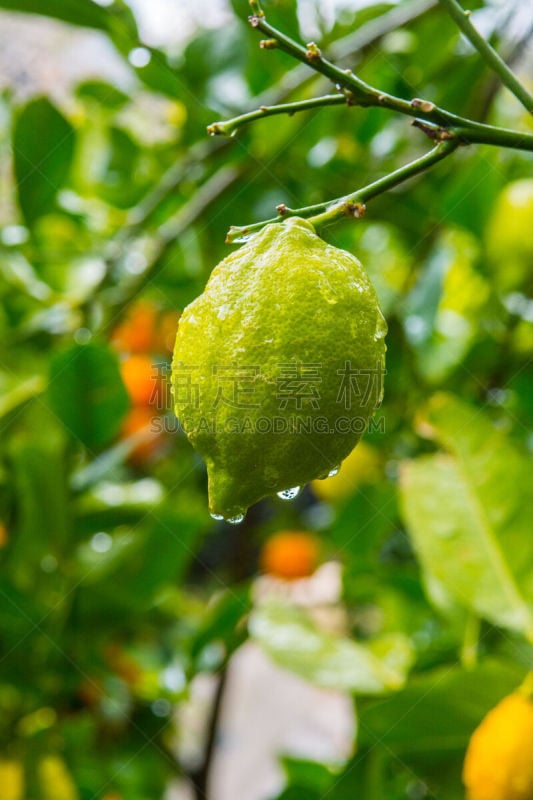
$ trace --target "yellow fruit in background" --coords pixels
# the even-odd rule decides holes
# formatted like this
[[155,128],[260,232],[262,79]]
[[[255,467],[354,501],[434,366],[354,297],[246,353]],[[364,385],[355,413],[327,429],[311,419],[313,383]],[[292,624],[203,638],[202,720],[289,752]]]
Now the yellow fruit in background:
[[361,484],[377,482],[382,475],[380,453],[373,447],[362,441],[342,463],[337,474],[322,480],[313,480],[312,487],[315,494],[321,501],[332,502],[342,500],[352,495]]
[[42,758],[38,765],[38,778],[41,791],[40,800],[79,800],[79,794],[72,777],[65,763],[62,758],[56,755],[49,755]]
[[214,270],[203,294],[185,309],[179,324],[173,362],[173,384],[176,413],[190,441],[207,462],[210,506],[211,514],[239,521],[248,507],[265,496],[298,487],[337,468],[356,445],[382,396],[386,327],[373,286],[355,256],[325,243],[307,221],[294,217],[281,224],[270,224],[221,262]]
[[512,182],[505,186],[498,196],[486,229],[485,236],[486,251],[498,285],[504,291],[520,288],[526,280],[533,278],[533,177]]
[[506,697],[490,711],[472,735],[465,758],[463,774],[467,800],[533,800],[533,703],[531,699],[518,691]]
[[320,544],[318,539],[310,533],[297,531],[284,531],[272,535],[266,542],[261,551],[260,560],[261,567],[264,572],[273,576],[287,580],[294,580],[309,576],[314,572],[320,562]]
[[0,759],[0,797],[4,800],[23,800],[24,794],[24,773],[22,764],[18,761],[7,759]]

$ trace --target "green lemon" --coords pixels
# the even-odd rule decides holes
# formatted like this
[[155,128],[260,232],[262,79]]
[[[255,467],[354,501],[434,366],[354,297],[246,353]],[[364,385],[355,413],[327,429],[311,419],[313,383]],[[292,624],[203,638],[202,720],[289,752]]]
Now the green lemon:
[[207,462],[210,512],[214,516],[239,522],[249,506],[270,494],[280,493],[289,500],[301,485],[334,472],[358,442],[382,396],[386,326],[374,290],[359,261],[352,254],[329,245],[317,236],[311,224],[301,218],[292,218],[280,224],[269,224],[214,269],[203,294],[186,308],[180,320],[173,359],[173,387],[176,413],[190,441]]
[[494,271],[498,287],[504,291],[520,289],[531,276],[533,264],[533,178],[526,178],[509,183],[503,188],[497,198],[485,232],[485,240],[488,257]]

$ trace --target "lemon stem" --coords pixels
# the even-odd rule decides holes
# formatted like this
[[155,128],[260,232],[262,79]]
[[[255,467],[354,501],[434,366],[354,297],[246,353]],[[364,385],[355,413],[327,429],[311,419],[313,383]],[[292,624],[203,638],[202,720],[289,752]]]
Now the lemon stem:
[[502,82],[522,104],[529,113],[533,115],[533,97],[520,82],[512,71],[490,44],[477,30],[470,19],[470,11],[465,11],[456,0],[440,0],[440,2],[463,33],[487,64],[498,75]]
[[284,206],[278,206],[278,216],[264,221],[246,226],[232,226],[229,231],[226,240],[229,244],[238,241],[268,224],[280,222],[286,218],[296,216],[308,219],[316,228],[347,216],[354,218],[362,217],[365,212],[365,204],[370,200],[424,171],[445,158],[453,152],[460,144],[459,139],[452,137],[441,141],[430,151],[395,171],[346,196],[315,205],[294,209]]

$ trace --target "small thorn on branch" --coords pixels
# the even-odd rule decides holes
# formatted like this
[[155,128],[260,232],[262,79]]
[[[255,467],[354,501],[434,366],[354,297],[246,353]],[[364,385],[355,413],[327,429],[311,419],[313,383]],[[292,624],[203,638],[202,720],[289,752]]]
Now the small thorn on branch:
[[306,45],[307,50],[306,51],[306,57],[310,62],[317,61],[321,59],[322,55],[320,48],[313,42],[311,42]]
[[423,120],[415,119],[412,123],[413,126],[419,129],[430,139],[436,141],[442,141],[456,139],[457,135],[451,130],[430,124]]
[[290,213],[290,209],[283,203],[276,206],[276,210],[278,214],[278,215],[282,217],[287,215]]
[[268,50],[272,50],[277,48],[278,44],[276,40],[274,39],[265,39],[260,41],[259,45],[261,49]]
[[355,96],[351,91],[347,90],[344,91],[346,105],[350,107],[357,105],[357,101]]

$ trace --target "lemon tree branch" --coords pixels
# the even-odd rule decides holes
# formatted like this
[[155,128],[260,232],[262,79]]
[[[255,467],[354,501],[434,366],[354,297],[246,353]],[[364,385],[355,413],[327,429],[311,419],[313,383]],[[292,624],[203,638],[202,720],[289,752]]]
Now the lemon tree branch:
[[315,108],[327,106],[345,104],[349,103],[349,98],[344,94],[331,94],[327,95],[283,104],[275,105],[262,105],[256,110],[241,115],[225,121],[218,121],[207,126],[207,133],[212,136],[216,135],[233,136],[238,128],[246,124],[261,118],[275,115],[284,114],[292,115],[296,113]]
[[450,16],[485,61],[497,74],[503,83],[522,104],[529,113],[533,114],[533,96],[520,82],[512,71],[484,37],[477,31],[470,18],[470,11],[464,10],[456,0],[440,0],[441,5],[445,7]]
[[250,4],[254,13],[249,18],[250,24],[276,42],[277,47],[327,77],[339,88],[349,94],[349,104],[365,107],[382,107],[412,117],[421,118],[438,126],[451,129],[466,143],[477,144],[486,144],[533,151],[533,135],[483,124],[452,113],[436,105],[430,101],[417,98],[406,100],[395,96],[371,86],[357,77],[353,71],[341,69],[324,57],[316,44],[310,43],[306,46],[301,45],[273,26],[267,21],[257,2],[253,0]]
[[453,136],[442,140],[431,150],[425,154],[391,173],[364,187],[342,197],[322,203],[296,209],[291,209],[284,205],[277,206],[278,216],[264,221],[245,226],[231,226],[226,239],[227,243],[235,243],[243,240],[251,234],[270,223],[277,223],[291,216],[297,216],[306,218],[317,227],[330,223],[347,216],[356,218],[365,215],[365,203],[396,186],[428,169],[452,153],[460,145],[460,140]]

